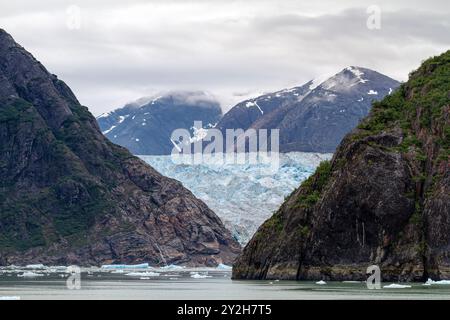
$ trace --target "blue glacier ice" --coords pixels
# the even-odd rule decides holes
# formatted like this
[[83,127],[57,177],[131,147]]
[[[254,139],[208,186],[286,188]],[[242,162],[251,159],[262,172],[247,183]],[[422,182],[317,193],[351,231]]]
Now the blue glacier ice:
[[119,264],[115,265],[102,265],[101,268],[104,269],[108,270],[125,269],[144,269],[149,268],[149,264],[147,263],[142,263],[144,264],[128,265]]
[[178,180],[196,196],[205,202],[220,218],[241,244],[246,244],[262,223],[276,211],[286,196],[299,186],[301,182],[312,174],[320,162],[331,158],[331,154],[293,152],[280,155],[280,164],[278,169],[274,170],[269,163],[245,164],[222,164],[218,165],[209,163],[198,164],[194,165],[175,163],[170,156],[138,156],[164,175]]

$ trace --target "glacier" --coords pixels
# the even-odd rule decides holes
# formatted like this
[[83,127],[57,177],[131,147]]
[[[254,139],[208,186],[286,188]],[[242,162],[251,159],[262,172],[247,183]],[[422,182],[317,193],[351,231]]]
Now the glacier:
[[179,181],[197,197],[205,202],[221,219],[237,240],[243,245],[247,243],[260,225],[276,211],[287,196],[315,171],[320,162],[331,159],[332,154],[292,152],[280,154],[280,163],[278,169],[274,170],[270,163],[265,162],[240,164],[228,163],[218,165],[211,163],[192,164],[178,163],[172,160],[171,156],[156,156],[140,155],[138,156],[162,174]]

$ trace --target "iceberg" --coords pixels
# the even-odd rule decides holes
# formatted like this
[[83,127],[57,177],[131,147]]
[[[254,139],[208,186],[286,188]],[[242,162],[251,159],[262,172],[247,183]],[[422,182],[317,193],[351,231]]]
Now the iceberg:
[[40,274],[29,271],[27,271],[22,274],[17,275],[17,277],[32,278],[37,277],[41,277],[45,275],[41,274]]
[[217,267],[217,269],[222,270],[232,270],[232,266],[230,266],[223,264],[219,264]]
[[152,272],[133,272],[125,274],[126,276],[137,277],[156,277],[160,276],[160,273]]
[[198,279],[209,278],[213,277],[206,274],[193,273],[192,275],[191,273],[191,278]]
[[31,269],[35,270],[42,269],[46,269],[46,266],[42,264],[29,264],[31,265],[27,265],[26,264],[25,269]]
[[6,301],[13,300],[21,300],[21,297],[17,296],[0,296],[0,300]]
[[318,285],[326,285],[327,283],[325,281],[321,280],[315,283]]
[[147,263],[142,263],[144,264],[128,265],[119,264],[115,265],[103,265],[102,264],[101,269],[111,270],[120,269],[145,269],[149,268],[149,264]]
[[181,270],[186,268],[184,266],[172,265],[168,265],[166,266],[161,267],[158,269],[163,270]]
[[450,280],[441,280],[435,281],[429,278],[423,285],[427,286],[434,285],[450,285]]
[[407,285],[395,284],[389,284],[391,285],[387,285],[383,286],[383,288],[390,289],[396,289],[411,288],[411,285]]

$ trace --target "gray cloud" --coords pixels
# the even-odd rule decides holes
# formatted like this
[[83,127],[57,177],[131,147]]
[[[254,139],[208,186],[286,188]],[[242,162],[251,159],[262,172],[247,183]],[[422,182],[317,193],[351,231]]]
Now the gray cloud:
[[[82,102],[96,115],[142,97],[162,91],[181,89],[188,90],[206,90],[219,97],[225,110],[244,97],[261,92],[299,85],[321,74],[335,73],[347,65],[358,65],[371,68],[400,80],[405,80],[409,72],[418,66],[423,59],[449,49],[450,40],[449,7],[446,1],[435,0],[431,1],[378,1],[381,11],[381,30],[370,30],[366,28],[367,8],[373,2],[359,0],[306,2],[295,0],[203,0],[187,1],[183,0],[121,1],[116,0],[76,1],[46,0],[35,2],[18,0],[0,4],[0,24],[54,73],[69,84]],[[70,30],[67,26],[67,7],[73,3],[81,9],[81,30]]]

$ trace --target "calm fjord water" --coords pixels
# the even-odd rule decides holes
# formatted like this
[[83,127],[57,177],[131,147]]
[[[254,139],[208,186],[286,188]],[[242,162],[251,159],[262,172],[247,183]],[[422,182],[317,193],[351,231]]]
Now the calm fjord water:
[[314,282],[276,281],[232,281],[230,270],[194,270],[189,270],[148,273],[145,277],[127,275],[126,271],[122,273],[104,272],[83,272],[81,276],[81,289],[68,290],[66,284],[67,275],[54,273],[49,273],[35,277],[23,277],[18,273],[6,273],[0,274],[0,299],[130,299],[268,299],[414,299],[450,299],[450,285],[437,285],[425,286],[420,283],[409,284],[412,288],[394,289],[367,290],[365,283],[352,283],[330,282],[324,285],[319,285]]

